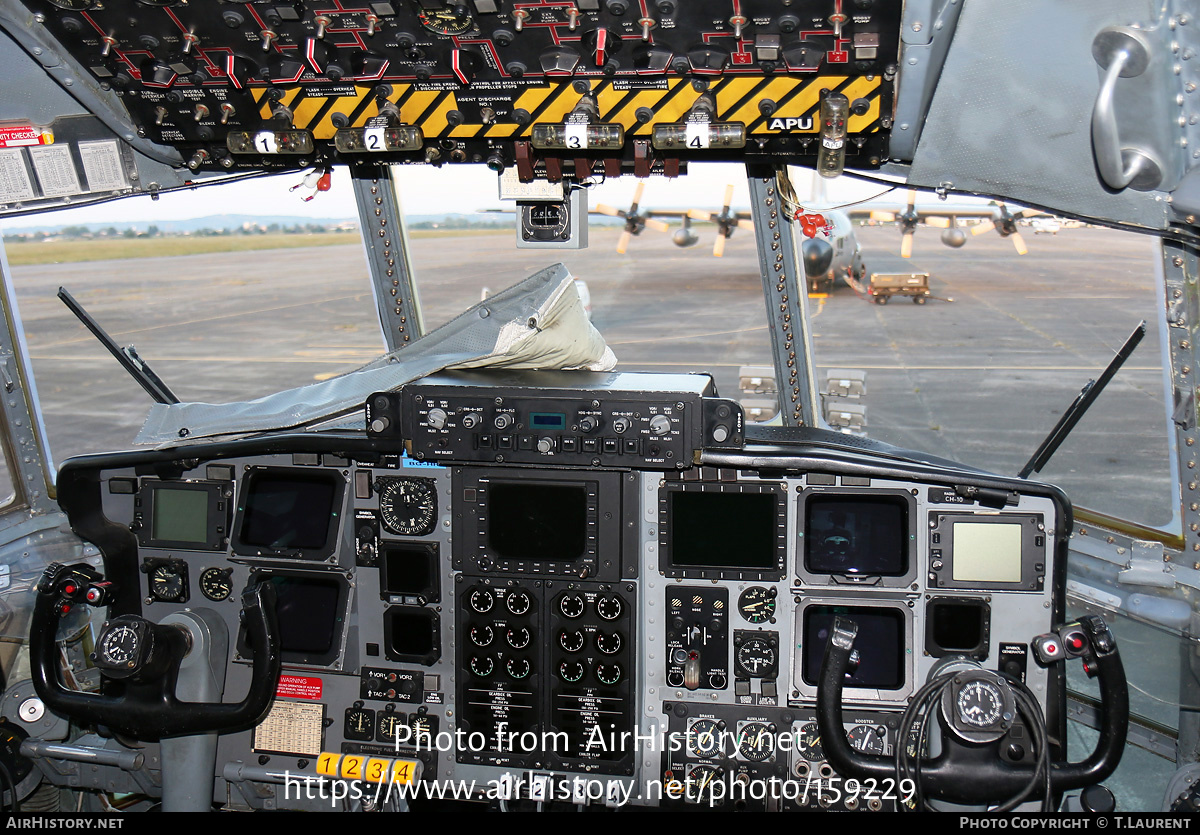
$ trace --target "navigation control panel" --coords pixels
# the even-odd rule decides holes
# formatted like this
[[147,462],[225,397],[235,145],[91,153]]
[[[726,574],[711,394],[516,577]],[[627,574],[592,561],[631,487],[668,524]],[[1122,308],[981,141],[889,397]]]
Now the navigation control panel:
[[366,405],[369,435],[404,438],[409,455],[423,461],[531,464],[671,470],[690,468],[703,447],[737,449],[743,442],[744,415],[738,402],[716,397],[711,378],[703,375],[561,372],[483,374],[476,372],[452,372],[428,377],[404,387],[399,393],[372,394]]

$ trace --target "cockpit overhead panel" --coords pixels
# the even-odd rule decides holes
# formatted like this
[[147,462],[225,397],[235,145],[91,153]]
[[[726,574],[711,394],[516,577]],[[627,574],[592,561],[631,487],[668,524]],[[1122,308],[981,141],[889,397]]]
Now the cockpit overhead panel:
[[127,115],[139,138],[178,150],[194,172],[284,168],[360,159],[408,162],[485,162],[497,171],[513,166],[522,180],[630,171],[676,174],[688,160],[818,161],[823,98],[833,93],[848,158],[854,168],[877,169],[888,154],[902,6],[898,0],[812,0],[785,4],[760,0],[570,0],[442,2],[438,0],[212,3],[69,0],[21,0],[28,12],[28,33],[13,32],[19,42],[49,44]]

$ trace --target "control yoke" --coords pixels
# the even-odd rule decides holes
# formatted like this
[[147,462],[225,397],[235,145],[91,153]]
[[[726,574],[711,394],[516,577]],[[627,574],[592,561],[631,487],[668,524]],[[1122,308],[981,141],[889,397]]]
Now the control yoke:
[[94,661],[105,681],[101,695],[69,690],[59,681],[55,639],[59,619],[78,604],[105,605],[111,597],[111,590],[86,564],[68,565],[50,564],[40,580],[31,623],[30,649],[33,681],[38,694],[49,709],[83,723],[100,725],[144,739],[222,731],[231,731],[252,726],[262,719],[272,703],[282,663],[275,608],[276,598],[274,587],[264,582],[248,588],[242,594],[242,615],[253,656],[252,681],[246,696],[238,703],[197,703],[177,700],[176,687],[181,663],[194,643],[187,630],[177,625],[156,624],[136,615],[121,615],[106,622],[96,642]]
[[[1038,798],[1044,793],[1045,777],[1039,763],[1042,752],[1015,763],[1001,757],[1008,729],[1012,727],[1024,688],[1014,681],[969,662],[939,676],[936,669],[922,693],[941,690],[927,710],[938,711],[942,751],[931,759],[912,749],[906,752],[914,759],[919,756],[920,789],[923,797],[968,805],[996,804],[1016,797]],[[1101,731],[1094,751],[1080,763],[1049,762],[1049,786],[1052,794],[1094,785],[1112,775],[1119,763],[1128,731],[1129,699],[1123,666],[1111,632],[1099,616],[1087,616],[1033,642],[1039,663],[1046,665],[1081,656],[1088,676],[1098,676],[1101,699]],[[873,779],[897,778],[899,758],[865,754],[853,749],[845,734],[842,711],[842,696],[845,680],[858,661],[853,649],[858,627],[852,620],[840,617],[834,621],[819,676],[817,699],[817,722],[828,762],[842,778]],[[899,732],[897,745],[913,746],[907,721],[914,712],[911,707]],[[1038,710],[1037,704],[1031,700],[1024,704]]]

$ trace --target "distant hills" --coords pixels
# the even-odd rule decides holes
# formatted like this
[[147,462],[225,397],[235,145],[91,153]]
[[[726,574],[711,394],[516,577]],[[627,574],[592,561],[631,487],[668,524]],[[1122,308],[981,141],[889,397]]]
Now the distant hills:
[[[27,234],[40,232],[55,233],[71,226],[86,226],[93,231],[114,228],[120,233],[130,228],[145,232],[150,226],[156,226],[161,233],[174,234],[194,232],[205,229],[214,230],[237,230],[248,224],[266,227],[276,223],[283,228],[297,226],[316,225],[330,227],[349,222],[358,223],[355,216],[332,217],[278,216],[251,214],[222,214],[181,220],[155,219],[91,223],[32,224],[24,226],[4,226],[5,235]],[[488,226],[509,222],[503,215],[447,214],[410,215],[405,220],[411,225],[434,223],[458,226]]]

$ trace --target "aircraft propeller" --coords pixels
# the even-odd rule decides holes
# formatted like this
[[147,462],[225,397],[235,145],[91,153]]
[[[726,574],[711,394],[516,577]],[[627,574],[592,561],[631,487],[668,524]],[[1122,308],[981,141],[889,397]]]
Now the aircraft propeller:
[[739,227],[753,229],[753,223],[747,219],[739,219],[735,213],[731,212],[734,186],[730,183],[726,189],[724,197],[723,207],[720,213],[710,212],[698,209],[688,210],[687,215],[692,219],[715,223],[718,228],[718,234],[714,244],[713,253],[714,257],[722,257],[727,239],[732,235],[734,230]]
[[622,217],[625,221],[624,229],[618,241],[617,250],[618,254],[624,254],[632,238],[640,234],[647,227],[659,231],[665,232],[670,230],[669,224],[639,212],[639,206],[645,187],[645,181],[639,181],[637,185],[631,206],[628,210],[621,210],[605,204],[598,204],[594,207],[596,212],[615,217]]
[[979,235],[995,229],[1002,237],[1011,238],[1018,255],[1026,255],[1028,250],[1017,228],[1017,220],[1020,218],[1040,214],[1039,210],[1031,209],[1026,209],[1013,215],[1004,203],[999,203],[999,217],[994,220],[986,220],[971,228],[971,235]]

